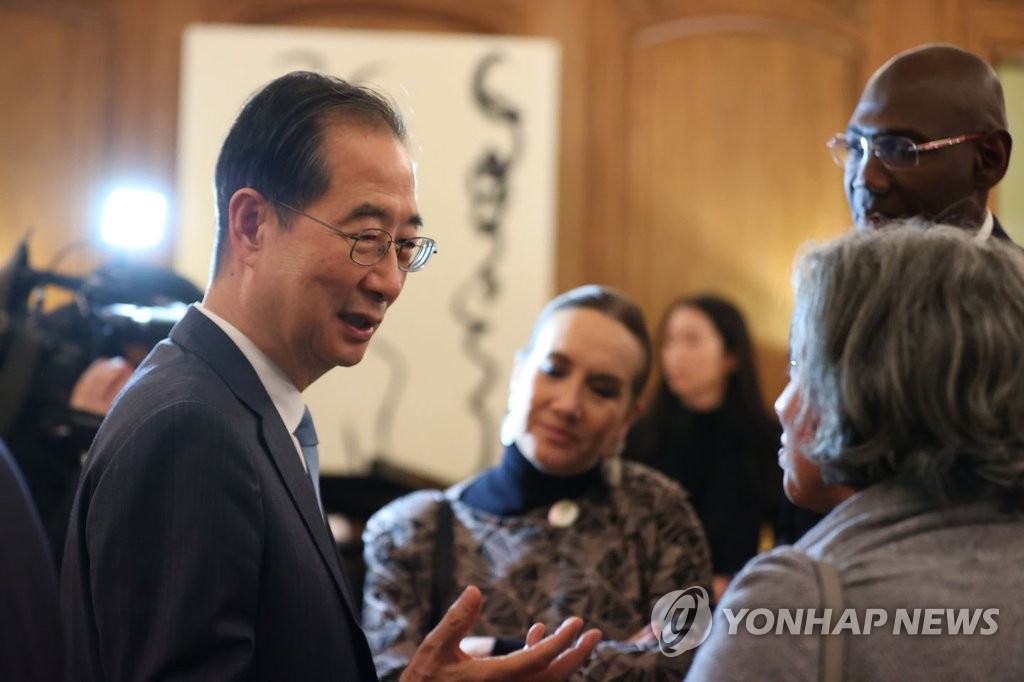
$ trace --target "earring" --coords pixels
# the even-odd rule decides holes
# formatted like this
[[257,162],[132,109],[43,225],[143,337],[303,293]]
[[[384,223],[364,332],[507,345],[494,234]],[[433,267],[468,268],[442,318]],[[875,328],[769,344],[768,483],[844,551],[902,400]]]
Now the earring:
[[621,483],[622,473],[622,455],[625,449],[626,443],[625,438],[620,439],[611,455],[607,457],[605,468],[606,480],[611,485],[616,486]]
[[502,445],[509,448],[515,442],[516,436],[511,418],[511,412],[507,412],[502,419],[499,432],[499,439]]
[[623,466],[621,457],[617,454],[606,461],[605,468],[606,480],[609,485],[613,486],[617,486],[621,483],[622,477],[622,470]]

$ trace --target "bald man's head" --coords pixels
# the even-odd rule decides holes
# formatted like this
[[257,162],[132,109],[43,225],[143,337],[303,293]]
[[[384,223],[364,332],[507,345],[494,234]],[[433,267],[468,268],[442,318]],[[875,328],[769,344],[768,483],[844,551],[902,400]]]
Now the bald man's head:
[[1003,91],[997,75],[990,65],[976,55],[951,45],[929,44],[898,54],[877,70],[866,85],[854,116],[871,114],[882,108],[894,115],[906,115],[910,127],[935,126],[929,133],[943,137],[969,130],[1003,129],[1007,127]]
[[846,168],[846,190],[856,226],[876,226],[893,219],[915,216],[974,228],[984,219],[989,190],[1004,176],[1009,160],[1011,141],[1007,130],[1003,90],[994,69],[978,56],[949,44],[929,44],[898,54],[881,67],[867,83],[848,125],[847,136],[851,143],[865,137],[870,143],[890,143],[884,136],[903,136],[918,145],[951,138],[951,143],[910,155],[917,161],[903,167],[885,163],[874,154],[852,154]]

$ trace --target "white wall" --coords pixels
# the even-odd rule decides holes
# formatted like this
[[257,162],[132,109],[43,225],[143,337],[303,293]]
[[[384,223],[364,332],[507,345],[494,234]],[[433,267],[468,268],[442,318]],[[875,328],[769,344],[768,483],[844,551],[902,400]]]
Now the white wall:
[[1019,244],[1024,244],[1024,63],[1006,63],[998,69],[1000,79],[1003,84],[1009,122],[1009,130],[1014,139],[1014,146],[1008,171],[998,188],[998,207],[996,211],[1001,223],[1014,241]]

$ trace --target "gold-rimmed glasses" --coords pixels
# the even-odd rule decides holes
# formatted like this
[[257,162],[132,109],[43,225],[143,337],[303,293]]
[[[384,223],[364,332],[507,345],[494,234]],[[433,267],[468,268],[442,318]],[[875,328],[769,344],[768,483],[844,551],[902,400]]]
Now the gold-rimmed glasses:
[[835,163],[841,167],[851,163],[858,165],[871,153],[889,170],[899,170],[916,167],[921,153],[932,151],[956,145],[983,137],[984,133],[976,132],[919,143],[905,136],[882,134],[874,136],[868,136],[855,133],[838,133],[828,141],[827,146]]
[[377,228],[368,228],[355,233],[349,233],[327,222],[280,201],[274,201],[278,206],[309,219],[336,234],[350,240],[352,244],[349,255],[352,261],[362,266],[372,266],[381,261],[388,252],[393,243],[395,246],[399,269],[408,272],[415,272],[423,269],[437,249],[435,239],[420,236],[394,240],[387,231]]

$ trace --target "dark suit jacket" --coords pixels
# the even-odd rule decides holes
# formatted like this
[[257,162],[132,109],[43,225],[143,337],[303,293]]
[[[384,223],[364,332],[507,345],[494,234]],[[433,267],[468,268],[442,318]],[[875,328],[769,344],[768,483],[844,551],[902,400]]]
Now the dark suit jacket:
[[104,421],[87,461],[73,507],[62,572],[61,599],[69,627],[70,666],[75,680],[377,680],[370,653],[360,628],[337,552],[289,433],[251,365],[225,333],[199,311],[192,309],[143,363]]
[[1012,242],[1011,238],[1009,236],[1005,231],[998,219],[993,214],[993,227],[992,236]]
[[0,680],[24,682],[52,682],[60,679],[62,659],[61,625],[56,577],[38,516],[23,479],[6,447],[0,441]]

